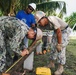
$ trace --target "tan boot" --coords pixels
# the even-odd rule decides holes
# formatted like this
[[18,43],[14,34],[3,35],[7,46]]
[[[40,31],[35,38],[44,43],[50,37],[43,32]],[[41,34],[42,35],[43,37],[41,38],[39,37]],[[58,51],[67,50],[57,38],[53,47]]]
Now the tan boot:
[[54,61],[51,60],[49,64],[46,66],[49,68],[55,68],[55,66]]
[[59,64],[57,71],[56,70],[54,74],[57,75],[61,75],[63,73],[64,69],[63,70],[63,65]]

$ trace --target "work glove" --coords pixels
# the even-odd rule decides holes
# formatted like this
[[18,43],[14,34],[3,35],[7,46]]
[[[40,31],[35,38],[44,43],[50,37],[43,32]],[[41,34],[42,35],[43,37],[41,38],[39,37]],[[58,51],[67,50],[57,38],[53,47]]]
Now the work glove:
[[21,51],[21,56],[24,56],[30,53],[29,52],[27,49],[23,49],[25,50]]
[[58,52],[61,52],[62,46],[62,44],[57,44],[56,47]]

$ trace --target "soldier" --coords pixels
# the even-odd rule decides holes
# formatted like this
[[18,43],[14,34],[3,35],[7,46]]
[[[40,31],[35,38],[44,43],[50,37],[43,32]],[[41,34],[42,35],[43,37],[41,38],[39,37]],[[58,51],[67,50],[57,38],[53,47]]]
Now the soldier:
[[64,70],[63,65],[65,64],[66,60],[66,54],[65,56],[66,50],[66,46],[68,45],[69,39],[69,35],[71,31],[71,29],[66,22],[65,22],[59,18],[55,16],[52,16],[46,17],[44,12],[42,11],[37,11],[35,14],[36,19],[38,24],[42,27],[45,27],[45,30],[47,26],[48,28],[49,29],[54,31],[53,37],[52,35],[51,48],[51,52],[50,56],[51,54],[50,59],[50,64],[46,67],[51,67],[49,68],[54,67],[55,67],[54,62],[57,58],[58,60],[58,68],[55,72],[55,75],[61,75],[62,74]]
[[0,73],[5,71],[6,69],[6,60],[7,62],[6,57],[6,53],[9,48],[10,52],[12,51],[17,53],[22,56],[23,56],[29,53],[29,51],[24,47],[26,46],[21,46],[22,41],[25,36],[27,36],[28,39],[37,40],[41,39],[42,37],[42,31],[38,28],[34,29],[34,30],[28,27],[25,23],[14,17],[13,17],[3,16],[5,17],[0,17]]

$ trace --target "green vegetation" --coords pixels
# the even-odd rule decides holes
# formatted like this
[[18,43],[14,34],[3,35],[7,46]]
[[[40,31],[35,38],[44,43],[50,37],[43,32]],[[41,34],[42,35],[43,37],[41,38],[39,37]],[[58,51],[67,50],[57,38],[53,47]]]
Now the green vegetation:
[[67,49],[72,55],[76,56],[76,39],[74,40],[70,40],[68,47],[67,45]]
[[[73,12],[70,16],[65,18],[65,21],[71,26],[69,27],[73,27],[76,22],[76,12]],[[76,28],[75,29],[76,31]]]
[[[4,15],[13,14],[14,17],[15,15],[16,14],[18,10],[25,9],[28,4],[33,2],[37,4],[37,10],[42,10],[48,14],[51,15],[49,14],[54,15],[56,15],[56,13],[57,15],[56,10],[59,9],[59,17],[61,17],[62,18],[64,13],[66,13],[66,3],[63,1],[59,1],[45,0],[0,0],[0,10],[2,14],[0,14],[0,16]],[[6,2],[6,3],[5,4],[5,2]]]

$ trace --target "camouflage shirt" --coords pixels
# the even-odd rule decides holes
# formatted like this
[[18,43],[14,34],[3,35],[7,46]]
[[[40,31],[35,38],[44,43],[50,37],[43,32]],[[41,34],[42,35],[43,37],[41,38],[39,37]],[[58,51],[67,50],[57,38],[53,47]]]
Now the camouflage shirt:
[[4,53],[2,52],[6,52],[7,48],[8,49],[17,53],[20,54],[21,49],[20,51],[20,45],[22,41],[22,40],[25,36],[27,33],[28,29],[29,29],[27,25],[18,19],[14,17],[13,17],[3,16],[5,17],[0,17],[0,56]]

